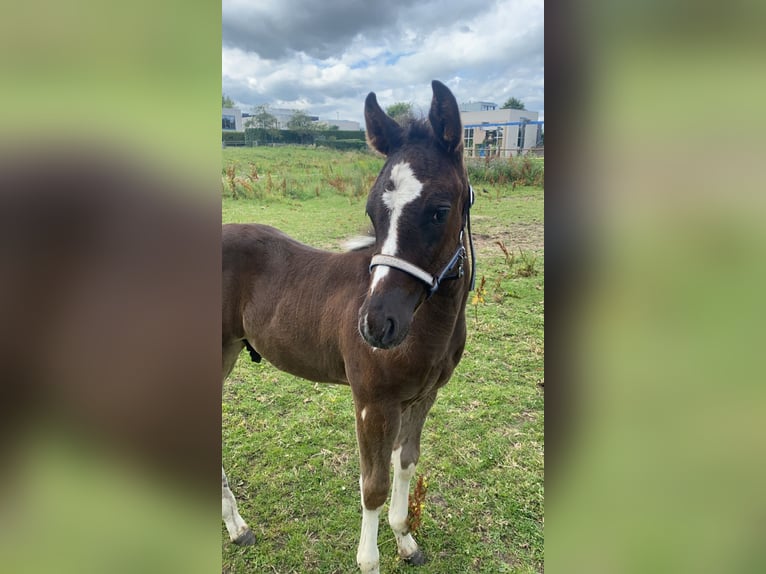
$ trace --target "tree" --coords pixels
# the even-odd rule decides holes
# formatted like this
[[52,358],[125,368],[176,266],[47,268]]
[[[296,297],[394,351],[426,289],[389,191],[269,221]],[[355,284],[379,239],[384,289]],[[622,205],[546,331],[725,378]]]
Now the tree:
[[253,127],[268,130],[274,130],[278,129],[278,121],[276,117],[268,111],[269,108],[268,103],[253,107],[253,114],[246,122],[247,127]]
[[224,94],[222,96],[222,107],[225,108],[231,108],[235,107],[235,103],[231,98]]
[[245,121],[245,126],[262,130],[262,132],[254,138],[262,138],[267,141],[273,141],[278,134],[279,130],[278,120],[274,115],[270,113],[268,103],[253,107],[253,115]]
[[316,126],[312,119],[305,113],[299,110],[295,110],[288,121],[287,128],[293,131],[300,135],[301,143],[305,143],[305,139],[316,131]]
[[403,125],[414,119],[413,104],[409,102],[397,102],[386,108],[386,113],[401,125]]
[[503,105],[501,109],[508,109],[525,110],[525,104],[520,100],[514,97],[510,97]]

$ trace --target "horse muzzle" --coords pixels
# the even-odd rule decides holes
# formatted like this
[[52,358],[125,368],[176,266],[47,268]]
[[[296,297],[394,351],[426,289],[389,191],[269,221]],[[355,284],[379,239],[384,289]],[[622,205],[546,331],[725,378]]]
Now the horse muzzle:
[[384,349],[391,349],[401,344],[408,335],[415,310],[422,299],[422,292],[413,294],[407,293],[403,290],[396,289],[389,292],[368,296],[359,311],[358,329],[361,335],[368,344],[375,348]]

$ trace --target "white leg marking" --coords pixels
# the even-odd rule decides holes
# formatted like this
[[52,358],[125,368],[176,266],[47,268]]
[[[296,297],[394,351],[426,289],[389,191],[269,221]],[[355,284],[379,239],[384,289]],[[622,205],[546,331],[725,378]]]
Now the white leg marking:
[[[382,198],[390,213],[390,220],[388,233],[381,249],[381,254],[396,256],[398,247],[398,222],[405,207],[420,196],[422,192],[423,184],[417,178],[408,163],[402,162],[392,167],[390,178],[393,189],[383,193]],[[389,266],[375,266],[370,289],[371,294],[381,280],[388,274]]]
[[377,544],[379,517],[382,507],[372,510],[366,509],[364,505],[364,498],[362,486],[362,479],[360,476],[360,496],[362,503],[362,520],[361,533],[357,556],[357,562],[362,574],[379,574],[379,552]]
[[394,468],[394,475],[388,519],[395,536],[399,555],[403,558],[410,557],[418,550],[418,546],[410,533],[407,519],[408,515],[409,489],[411,479],[415,473],[415,464],[411,463],[406,469],[402,469],[401,460],[401,446],[392,452],[392,461]]
[[231,540],[234,541],[249,530],[248,526],[239,514],[236,501],[228,486],[228,483],[222,467],[222,516]]
[[379,517],[382,507],[375,510],[371,510],[363,509],[362,525],[360,541],[357,556],[357,562],[362,574],[379,574],[379,552],[377,544]]
[[362,421],[364,421],[366,417],[366,407],[362,409],[360,416]]

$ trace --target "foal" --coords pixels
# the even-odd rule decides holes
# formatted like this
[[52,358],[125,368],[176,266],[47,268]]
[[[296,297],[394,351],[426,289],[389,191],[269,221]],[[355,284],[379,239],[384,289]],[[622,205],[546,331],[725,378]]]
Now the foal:
[[[368,196],[366,210],[375,229],[374,245],[347,253],[330,253],[304,246],[271,227],[260,225],[226,225],[223,229],[223,378],[227,377],[245,346],[256,363],[263,357],[282,370],[310,380],[350,385],[353,396],[361,472],[362,527],[356,562],[364,574],[379,573],[377,539],[379,516],[391,486],[390,465],[395,467],[388,519],[401,557],[412,564],[423,564],[426,559],[409,532],[407,518],[409,485],[419,458],[421,430],[439,388],[448,381],[461,358],[466,338],[465,307],[473,276],[463,271],[470,242],[469,210],[473,199],[463,160],[462,130],[457,102],[447,87],[435,80],[428,122],[416,121],[403,128],[383,112],[372,92],[365,101],[365,117],[369,144],[388,158]],[[236,544],[252,544],[255,536],[240,516],[222,470],[223,515],[230,537]]]

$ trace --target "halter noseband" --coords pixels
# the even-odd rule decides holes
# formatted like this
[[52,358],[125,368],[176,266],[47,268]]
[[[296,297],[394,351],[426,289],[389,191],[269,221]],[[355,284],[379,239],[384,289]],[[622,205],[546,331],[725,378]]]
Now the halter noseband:
[[470,197],[464,215],[464,223],[461,229],[457,249],[449,261],[438,275],[433,275],[419,267],[405,260],[391,255],[377,254],[372,257],[369,268],[370,272],[377,266],[385,266],[394,268],[407,273],[426,284],[427,288],[426,299],[430,298],[438,289],[443,281],[458,279],[464,277],[464,262],[466,255],[466,251],[463,245],[463,236],[467,228],[471,259],[471,280],[470,291],[475,288],[475,258],[470,225],[470,208],[476,199],[473,189],[469,184]]

